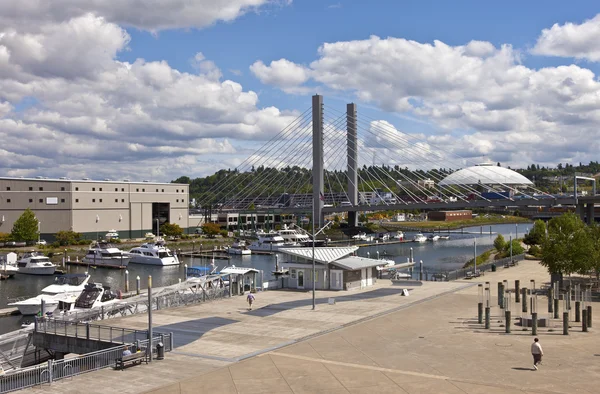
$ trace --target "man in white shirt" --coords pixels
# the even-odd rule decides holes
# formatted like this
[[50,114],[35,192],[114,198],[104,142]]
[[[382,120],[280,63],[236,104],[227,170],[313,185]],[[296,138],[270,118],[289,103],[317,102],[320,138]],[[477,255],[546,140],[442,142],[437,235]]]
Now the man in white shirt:
[[536,371],[538,369],[537,365],[541,363],[543,354],[543,351],[538,338],[534,338],[534,342],[531,346],[531,352],[533,356],[534,361],[534,365],[533,366]]

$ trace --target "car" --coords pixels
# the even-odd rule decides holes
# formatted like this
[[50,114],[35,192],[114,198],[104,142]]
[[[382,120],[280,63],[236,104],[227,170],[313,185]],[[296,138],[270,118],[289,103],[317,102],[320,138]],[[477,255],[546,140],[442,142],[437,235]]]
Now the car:
[[46,241],[42,239],[42,240],[37,241],[36,244],[39,245],[47,245],[47,241]]
[[196,234],[203,234],[203,232],[202,228],[196,228],[194,232]]

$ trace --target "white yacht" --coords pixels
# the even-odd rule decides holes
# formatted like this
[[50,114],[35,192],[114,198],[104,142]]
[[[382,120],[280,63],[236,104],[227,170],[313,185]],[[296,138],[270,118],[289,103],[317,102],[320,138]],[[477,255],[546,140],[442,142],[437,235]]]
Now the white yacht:
[[0,265],[0,275],[1,275],[6,278],[10,278],[14,276],[18,271],[18,266],[14,264],[11,264],[4,262],[4,264]]
[[110,240],[111,239],[117,239],[119,238],[119,234],[118,233],[115,229],[111,229],[105,236],[105,238]]
[[175,255],[167,248],[163,244],[154,242],[149,242],[134,248],[129,251],[130,263],[165,266],[176,265],[180,264],[179,258]]
[[76,297],[74,297],[73,293],[67,293],[55,296],[58,303],[58,310],[64,314],[69,314],[86,312],[116,303],[118,300],[117,294],[111,291],[109,286],[104,286],[100,283],[87,283],[81,293]]
[[22,274],[39,275],[53,275],[55,271],[56,265],[51,263],[50,259],[42,254],[34,251],[32,251],[24,254],[21,259],[17,260],[18,273]]
[[59,302],[57,296],[60,295],[70,295],[77,297],[83,290],[91,277],[87,274],[66,274],[56,278],[55,283],[44,288],[38,296],[10,303],[7,305],[17,307],[22,315],[34,315],[39,313],[41,309],[41,302],[44,301],[45,308],[45,312],[54,312],[58,306]]
[[434,242],[439,240],[440,238],[440,236],[438,235],[432,234],[427,237],[428,242],[429,241]]
[[93,242],[82,261],[91,265],[97,266],[123,268],[127,266],[130,260],[130,257],[128,253],[122,251],[111,244],[104,241]]
[[400,240],[403,240],[404,238],[404,233],[401,231],[396,231],[396,232],[392,234],[392,238]]
[[295,229],[288,228],[285,224],[282,229],[277,232],[283,238],[285,243],[293,246],[294,245],[306,246],[311,243],[311,237],[306,233],[302,231]]
[[236,240],[231,246],[227,248],[227,250],[228,254],[237,255],[250,255],[251,251],[248,247],[246,241],[242,240]]
[[414,242],[418,242],[420,243],[425,242],[427,241],[427,237],[422,234],[423,233],[418,233],[414,236],[413,240]]
[[279,248],[290,247],[290,245],[287,245],[282,237],[278,234],[273,232],[267,233],[258,233],[257,231],[258,240],[252,243],[248,248],[252,251],[257,251],[266,252],[277,251]]

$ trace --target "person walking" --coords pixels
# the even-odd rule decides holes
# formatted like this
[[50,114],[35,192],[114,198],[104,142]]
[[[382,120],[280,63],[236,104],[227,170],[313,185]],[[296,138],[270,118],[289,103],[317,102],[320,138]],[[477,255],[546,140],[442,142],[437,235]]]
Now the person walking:
[[531,351],[534,361],[534,370],[538,370],[537,364],[541,364],[543,353],[543,351],[538,338],[535,338],[533,343],[531,346]]
[[247,296],[247,301],[249,305],[249,310],[252,310],[252,305],[255,299],[255,295],[250,292]]

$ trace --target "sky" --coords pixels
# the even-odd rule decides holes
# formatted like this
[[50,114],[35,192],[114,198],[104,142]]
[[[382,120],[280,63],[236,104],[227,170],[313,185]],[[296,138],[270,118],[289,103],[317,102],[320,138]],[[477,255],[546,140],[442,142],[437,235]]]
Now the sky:
[[322,94],[327,107],[344,112],[346,103],[356,102],[360,118],[418,138],[431,150],[441,149],[472,161],[491,160],[516,169],[534,163],[542,166],[598,160],[600,112],[600,11],[594,1],[422,1],[212,0],[31,0],[24,2],[0,0],[0,167],[4,176],[33,176],[170,181],[184,175],[192,178],[209,175],[222,168],[235,168],[310,106],[313,93]]

